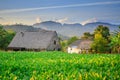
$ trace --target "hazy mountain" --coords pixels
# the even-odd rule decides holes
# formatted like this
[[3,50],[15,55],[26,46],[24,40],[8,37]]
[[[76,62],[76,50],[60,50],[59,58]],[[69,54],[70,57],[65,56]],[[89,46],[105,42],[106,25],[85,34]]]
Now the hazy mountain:
[[58,33],[58,37],[62,40],[68,40],[70,37],[62,35]]
[[78,23],[72,24],[65,24],[67,23],[63,24],[63,26],[70,27],[74,27],[72,26],[77,27],[82,27],[82,25]]
[[119,25],[114,25],[109,23],[99,22],[88,23],[84,25],[78,24],[80,23],[70,24],[62,24],[57,22],[51,21],[47,21],[39,23],[32,25],[36,28],[43,28],[44,29],[57,31],[59,34],[63,34],[62,35],[71,37],[72,36],[80,36],[85,32],[91,32],[91,34],[98,25],[103,25],[109,27],[109,28],[111,32],[115,30],[117,30]]
[[85,29],[90,29],[90,31],[92,27],[92,30],[96,28],[96,26],[101,25],[103,25],[109,27],[110,31],[113,32],[115,30],[117,30],[119,25],[109,24],[111,23],[99,22],[93,22],[95,23],[90,23],[83,25],[87,28]]
[[62,26],[62,24],[57,22],[51,21],[44,21],[46,22],[38,23],[37,23],[33,25],[35,28],[39,28],[51,30],[55,30],[56,32],[56,29],[60,29]]
[[34,27],[26,25],[18,24],[14,24],[16,25],[5,25],[3,28],[6,30],[12,30],[16,32],[29,30],[34,30]]
[[11,29],[17,32],[22,31],[37,31],[42,29],[56,31],[59,35],[61,38],[66,39],[69,37],[74,36],[80,36],[85,32],[90,32],[92,33],[97,26],[100,25],[108,26],[111,32],[115,30],[117,30],[119,25],[109,24],[111,23],[98,22],[88,23],[84,25],[78,24],[80,23],[70,24],[65,24],[67,23],[63,24],[59,23],[60,22],[48,21],[44,21],[46,22],[37,23],[32,26],[24,25],[21,24],[9,25],[4,26],[5,31],[6,30]]
[[[31,26],[19,24],[15,24],[13,25],[5,25],[3,28],[6,30],[12,30],[16,32],[25,31],[40,31],[45,29],[38,28],[40,27],[36,28]],[[54,27],[58,26],[57,27],[61,26],[59,27],[63,26],[59,23],[58,24],[53,22],[51,21],[50,21],[48,22],[46,23],[48,24],[44,23],[40,25],[44,25],[47,26],[51,27],[50,26]],[[69,39],[69,37],[59,34],[58,33],[58,37],[59,37],[63,40]],[[40,24],[35,24],[38,25]],[[50,23],[52,22],[52,24]],[[49,25],[49,24],[50,24],[51,25]]]

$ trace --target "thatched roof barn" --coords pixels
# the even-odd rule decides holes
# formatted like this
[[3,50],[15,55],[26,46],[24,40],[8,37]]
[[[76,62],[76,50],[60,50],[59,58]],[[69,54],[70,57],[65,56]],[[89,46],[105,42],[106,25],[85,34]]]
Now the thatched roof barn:
[[91,40],[78,40],[74,42],[68,46],[68,53],[82,53],[83,51],[87,53],[89,50],[90,48],[91,50],[91,45],[93,41]]
[[60,50],[61,46],[60,48],[60,44],[59,39],[56,32],[54,31],[38,30],[40,31],[32,31],[18,32],[15,36],[11,42],[8,47],[8,49],[17,50],[35,50],[39,51],[44,50]]

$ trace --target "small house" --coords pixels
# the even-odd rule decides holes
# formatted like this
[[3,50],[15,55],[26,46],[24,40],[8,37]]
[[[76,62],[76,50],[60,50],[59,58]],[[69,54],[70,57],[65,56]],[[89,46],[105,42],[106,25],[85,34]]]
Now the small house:
[[59,39],[57,35],[56,31],[38,30],[40,31],[30,31],[18,32],[15,36],[11,42],[8,46],[8,49],[16,51],[17,51],[21,50],[19,51],[28,50],[37,51],[41,51],[45,50],[47,51],[60,50],[61,48]]
[[78,40],[69,45],[67,49],[68,53],[88,53],[91,48],[91,45],[93,41],[91,40]]

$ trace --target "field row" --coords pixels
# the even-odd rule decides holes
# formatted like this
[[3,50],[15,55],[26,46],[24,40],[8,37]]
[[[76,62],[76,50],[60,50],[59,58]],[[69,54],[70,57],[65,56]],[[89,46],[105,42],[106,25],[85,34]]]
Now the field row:
[[22,80],[41,80],[45,79],[52,80],[83,80],[81,79],[90,80],[96,79],[101,80],[106,80],[110,79],[115,80],[120,79],[120,55],[118,54],[69,54],[61,52],[0,52],[0,79],[3,80],[9,80],[7,79],[14,80],[12,79],[17,80],[15,79]]

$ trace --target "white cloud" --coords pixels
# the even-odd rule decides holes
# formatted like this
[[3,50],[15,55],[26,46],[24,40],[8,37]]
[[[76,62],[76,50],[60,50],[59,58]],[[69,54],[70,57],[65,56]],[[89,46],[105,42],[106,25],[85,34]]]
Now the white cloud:
[[36,20],[37,24],[38,23],[42,22],[41,18],[39,17],[37,17]]
[[1,10],[0,13],[4,13],[2,14],[7,13],[21,12],[28,11],[39,10],[50,9],[61,8],[65,8],[76,7],[80,7],[91,6],[104,5],[118,4],[120,4],[120,1],[110,1],[106,2],[99,2],[91,3],[77,4],[66,5],[58,6],[53,6],[45,7],[31,8],[17,9],[5,10]]
[[88,23],[96,22],[99,21],[95,18],[90,18],[92,19],[89,19],[80,23],[83,25],[84,25]]
[[56,22],[65,23],[66,20],[67,22],[68,18],[66,16],[65,18],[57,20]]

